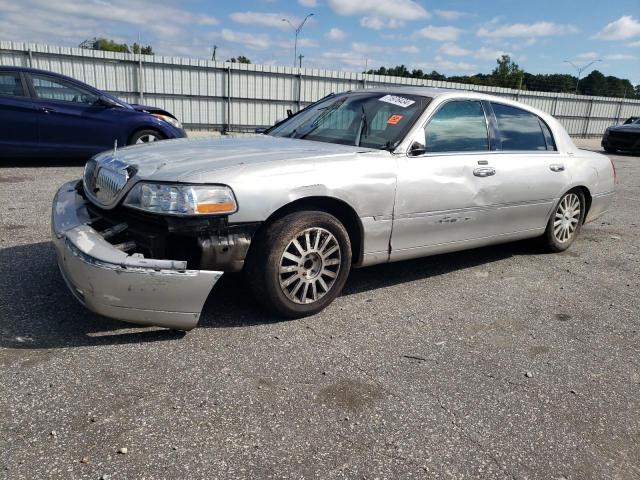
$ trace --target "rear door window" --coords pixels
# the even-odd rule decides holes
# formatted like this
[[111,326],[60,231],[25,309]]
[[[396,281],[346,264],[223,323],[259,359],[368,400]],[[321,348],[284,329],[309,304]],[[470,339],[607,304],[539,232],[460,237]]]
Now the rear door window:
[[489,147],[486,117],[481,102],[464,100],[465,101],[451,101],[444,104],[431,119],[425,128],[426,152],[460,152],[487,151]]
[[0,72],[0,95],[7,96],[15,96],[22,97],[26,96],[21,79],[20,74],[13,72]]
[[521,151],[536,151],[555,150],[555,144],[548,126],[534,114],[519,108],[497,103],[491,103],[492,108],[496,118],[502,150]]

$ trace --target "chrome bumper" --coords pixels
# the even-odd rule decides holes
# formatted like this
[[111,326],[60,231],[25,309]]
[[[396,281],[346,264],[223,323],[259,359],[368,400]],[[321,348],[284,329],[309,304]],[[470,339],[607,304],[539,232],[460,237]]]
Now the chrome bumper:
[[76,192],[77,180],[63,185],[55,195],[52,208],[52,235],[57,254],[59,268],[69,288],[78,301],[94,312],[105,316],[138,324],[159,326],[183,330],[189,330],[197,326],[202,308],[212,288],[222,275],[220,271],[187,270],[186,262],[169,260],[148,259],[138,255],[130,255],[116,248],[91,227],[85,199]]

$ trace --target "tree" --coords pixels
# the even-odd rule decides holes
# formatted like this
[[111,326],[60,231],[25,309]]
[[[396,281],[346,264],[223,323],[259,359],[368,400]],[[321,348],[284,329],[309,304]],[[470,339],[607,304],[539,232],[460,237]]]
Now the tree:
[[251,64],[251,63],[250,59],[242,55],[237,56],[239,57],[233,57],[227,60],[227,62],[234,63]]
[[496,60],[497,64],[496,68],[492,72],[496,85],[505,88],[520,88],[522,84],[524,73],[515,62],[512,61],[509,55],[505,54]]
[[118,52],[123,53],[133,53],[137,54],[139,53],[147,55],[154,55],[153,48],[149,45],[141,47],[135,42],[130,50],[129,46],[125,43],[119,43],[113,40],[104,38],[93,38],[93,39],[84,41],[80,45],[81,48],[104,51]]
[[579,92],[583,94],[594,96],[608,96],[608,84],[604,75],[597,70],[593,70],[591,73],[579,82]]
[[140,47],[141,46],[137,44],[139,43],[134,43],[131,49],[132,53],[137,54],[150,55],[154,55],[153,51],[152,46],[149,45]]
[[104,38],[96,38],[93,42],[92,49],[94,50],[109,51],[113,52],[130,53],[128,45],[125,43],[118,43],[113,40]]

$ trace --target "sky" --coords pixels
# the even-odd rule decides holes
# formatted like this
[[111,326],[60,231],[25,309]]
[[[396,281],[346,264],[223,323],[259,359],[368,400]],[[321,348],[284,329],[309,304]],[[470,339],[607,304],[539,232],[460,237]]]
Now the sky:
[[205,58],[211,58],[213,45],[218,45],[217,60],[243,55],[260,64],[293,65],[294,28],[309,14],[314,13],[300,31],[297,52],[303,55],[302,66],[335,70],[354,71],[403,64],[410,69],[435,70],[448,75],[490,73],[498,56],[506,52],[529,73],[576,73],[564,60],[569,60],[581,67],[594,60],[601,60],[594,67],[606,74],[630,79],[633,84],[640,84],[640,0],[601,1],[533,0],[528,1],[498,0],[471,1],[399,0],[239,0],[229,1],[192,0],[0,0],[0,40],[22,41],[71,46],[93,37],[105,37],[132,44],[140,34],[143,44],[151,44],[156,54]]

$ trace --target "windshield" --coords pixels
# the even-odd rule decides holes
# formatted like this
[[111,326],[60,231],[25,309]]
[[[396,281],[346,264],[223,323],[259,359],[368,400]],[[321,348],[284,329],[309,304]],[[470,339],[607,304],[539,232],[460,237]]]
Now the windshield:
[[296,115],[269,130],[267,135],[311,140],[379,149],[393,149],[401,140],[428,104],[432,98],[415,95],[359,92],[332,96],[308,107]]

